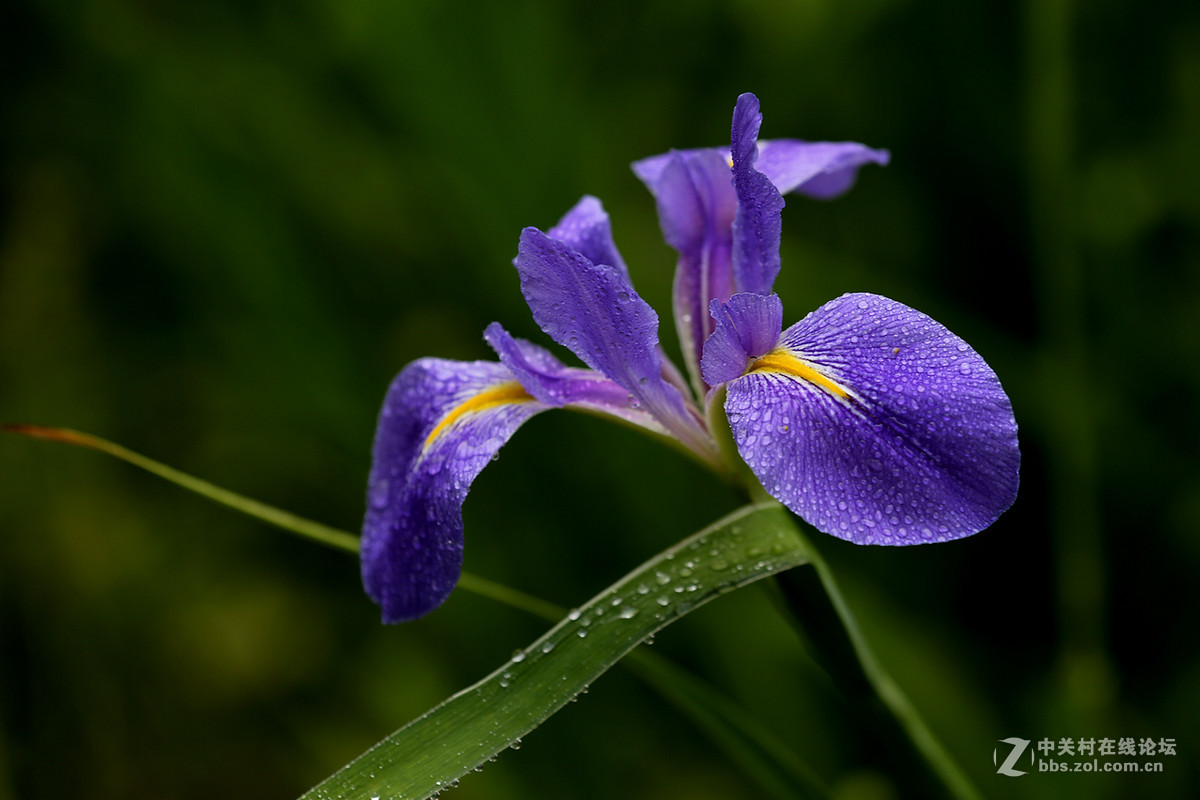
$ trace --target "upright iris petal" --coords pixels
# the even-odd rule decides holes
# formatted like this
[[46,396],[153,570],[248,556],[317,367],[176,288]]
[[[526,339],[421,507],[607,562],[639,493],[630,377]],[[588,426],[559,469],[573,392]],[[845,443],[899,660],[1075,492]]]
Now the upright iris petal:
[[609,265],[593,263],[577,250],[530,227],[522,233],[516,263],[521,279],[521,287],[535,320],[547,334],[576,354],[582,361],[628,391],[631,404],[646,409],[674,436],[704,458],[714,450],[704,428],[678,388],[663,378],[663,362],[658,343],[658,315],[635,291],[625,275]]
[[697,392],[704,391],[697,376],[700,349],[711,328],[707,313],[708,304],[711,298],[725,299],[735,291],[732,263],[732,224],[737,211],[737,199],[732,190],[728,161],[717,149],[676,152],[634,163],[633,170],[655,194],[660,222],[666,242],[679,253],[673,288],[673,311],[685,366],[692,375]]
[[578,252],[594,264],[601,264],[614,268],[624,283],[631,283],[627,268],[613,240],[610,221],[600,201],[593,196],[585,195],[546,235],[567,245]]
[[[975,533],[993,522],[1016,498],[1020,457],[1011,405],[992,369],[966,343],[926,315],[876,294],[849,294],[830,302],[781,334],[777,347],[751,361],[744,375],[727,383],[725,409],[740,454],[769,493],[823,532],[859,543],[911,544],[952,539]],[[711,339],[723,351],[728,342]]]
[[386,396],[378,421],[368,486],[368,501],[360,550],[363,580],[367,594],[381,606],[384,622],[395,622],[419,617],[441,604],[458,581],[462,563],[463,527],[461,507],[472,481],[520,425],[549,406],[532,398],[503,364],[423,359],[409,365],[394,380]]
[[750,94],[743,94],[738,99],[733,118],[730,164],[733,184],[737,200],[737,211],[732,227],[734,244],[732,263],[736,292],[769,293],[780,268],[781,212],[784,206],[782,195],[765,174],[754,168],[758,154],[757,139],[762,119],[757,98]]
[[754,94],[739,96],[731,131],[731,147],[679,150],[635,162],[631,168],[655,196],[664,237],[679,254],[675,275],[673,303],[683,356],[698,394],[704,391],[699,362],[705,340],[715,330],[708,308],[713,299],[724,301],[737,292],[769,293],[779,269],[779,211],[784,203],[779,195],[794,191],[825,200],[850,189],[861,165],[888,163],[888,153],[851,142],[807,142],[796,140],[757,140],[761,117]]

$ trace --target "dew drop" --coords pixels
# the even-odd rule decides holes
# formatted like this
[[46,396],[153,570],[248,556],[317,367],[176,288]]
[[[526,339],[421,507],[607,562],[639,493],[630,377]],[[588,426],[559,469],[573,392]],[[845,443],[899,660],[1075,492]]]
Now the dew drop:
[[389,500],[389,482],[386,478],[377,482],[371,487],[370,496],[370,503],[373,508],[377,510],[382,510],[387,507]]

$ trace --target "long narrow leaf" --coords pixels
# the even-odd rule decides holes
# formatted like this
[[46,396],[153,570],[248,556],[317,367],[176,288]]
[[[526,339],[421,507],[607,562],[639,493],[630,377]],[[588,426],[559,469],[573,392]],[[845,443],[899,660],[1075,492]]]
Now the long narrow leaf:
[[806,563],[808,557],[792,520],[779,505],[747,506],[648,561],[577,610],[482,681],[457,694],[388,737],[303,796],[305,800],[369,800],[373,798],[426,798],[440,791],[471,770],[517,742],[582,691],[631,649],[661,628],[717,596],[767,576]]

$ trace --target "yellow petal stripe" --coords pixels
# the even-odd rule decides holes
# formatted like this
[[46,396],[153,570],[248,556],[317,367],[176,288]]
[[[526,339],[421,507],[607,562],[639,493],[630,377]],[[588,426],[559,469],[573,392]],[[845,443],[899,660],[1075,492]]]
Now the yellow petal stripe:
[[423,449],[428,448],[432,441],[444,430],[465,414],[482,410],[507,403],[524,402],[534,400],[517,381],[509,381],[486,389],[461,403],[445,415],[429,434],[423,444]]
[[751,366],[748,372],[779,373],[800,378],[819,387],[836,397],[845,400],[855,399],[849,391],[807,363],[786,350],[778,348],[757,359]]

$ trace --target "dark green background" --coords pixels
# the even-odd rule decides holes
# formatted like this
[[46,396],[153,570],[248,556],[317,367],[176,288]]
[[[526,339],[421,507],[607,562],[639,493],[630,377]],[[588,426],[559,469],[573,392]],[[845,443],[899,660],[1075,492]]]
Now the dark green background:
[[[522,226],[548,227],[585,192],[602,197],[640,293],[666,310],[674,255],[660,240],[652,201],[626,165],[670,148],[722,144],[738,92],[760,95],[767,137],[854,140],[892,149],[893,165],[866,170],[853,193],[831,204],[789,198],[779,287],[788,324],[843,291],[878,291],[928,312],[972,343],[1001,375],[1021,423],[1024,463],[1018,503],[988,531],[960,543],[909,549],[862,548],[818,537],[883,659],[988,797],[1183,797],[1196,786],[1200,701],[1196,579],[1200,558],[1200,238],[1200,15],[1192,2],[971,3],[942,0],[555,2],[86,2],[6,3],[0,16],[0,420],[57,424],[95,432],[238,491],[351,530],[359,524],[375,412],[391,376],[414,357],[491,358],[479,334],[493,320],[540,342],[509,265]],[[543,622],[462,592],[422,622],[384,629],[360,588],[354,559],[274,531],[95,454],[8,437],[0,445],[0,798],[292,798],[400,724],[485,674],[544,629]],[[575,414],[546,414],[524,428],[477,484],[466,507],[468,569],[570,606],[581,602],[644,559],[732,508],[737,499],[688,461],[625,430]],[[760,798],[760,790],[651,692],[620,669],[453,794],[461,798]],[[657,647],[725,689],[803,755],[846,799],[897,797],[884,756],[755,588],[721,600],[658,636]],[[995,775],[999,738],[1176,738],[1162,776]]]

